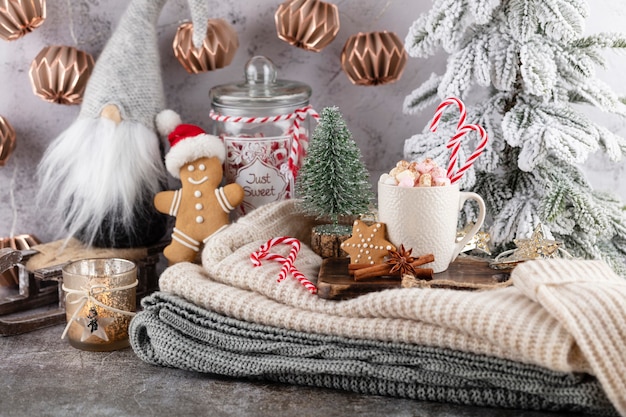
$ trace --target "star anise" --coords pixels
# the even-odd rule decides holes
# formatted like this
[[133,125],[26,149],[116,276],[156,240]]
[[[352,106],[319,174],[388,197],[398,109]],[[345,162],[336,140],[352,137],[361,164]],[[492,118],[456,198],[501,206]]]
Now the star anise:
[[408,274],[415,276],[416,272],[412,264],[415,259],[411,255],[412,249],[407,250],[406,251],[402,243],[398,251],[392,250],[389,251],[390,258],[387,261],[388,264],[393,265],[389,273],[392,274],[399,271],[401,276]]

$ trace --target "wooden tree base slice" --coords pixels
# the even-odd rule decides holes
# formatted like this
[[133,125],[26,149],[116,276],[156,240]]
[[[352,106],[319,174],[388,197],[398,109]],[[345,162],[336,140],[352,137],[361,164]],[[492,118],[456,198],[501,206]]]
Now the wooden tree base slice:
[[311,247],[313,251],[323,258],[342,258],[347,257],[347,253],[341,249],[341,243],[350,238],[352,231],[352,227],[344,225],[335,225],[325,224],[313,227],[311,235]]

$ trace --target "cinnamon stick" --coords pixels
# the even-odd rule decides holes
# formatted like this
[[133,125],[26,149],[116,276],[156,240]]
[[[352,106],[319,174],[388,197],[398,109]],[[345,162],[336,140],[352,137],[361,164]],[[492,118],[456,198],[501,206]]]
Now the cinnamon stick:
[[359,263],[349,263],[348,265],[348,269],[350,274],[353,274],[355,270],[363,269],[368,268],[370,268],[374,265]]
[[431,268],[419,268],[415,269],[416,273],[413,277],[417,279],[425,281],[429,281],[433,279],[434,270]]
[[[353,273],[355,281],[359,281],[382,276],[400,276],[400,270],[393,274],[391,274],[392,265],[386,263],[384,264],[380,264],[359,268],[354,268],[349,272]],[[416,270],[417,277],[423,278],[432,277],[433,271],[429,268],[417,268],[417,267],[434,261],[434,254],[427,254],[414,259],[414,260],[411,264]],[[350,265],[354,265],[349,263],[349,269],[350,271]]]
[[358,281],[370,278],[384,276],[389,275],[393,265],[391,265],[384,263],[382,264],[378,264],[364,268],[360,269],[353,270],[353,273],[355,281]]
[[[348,266],[349,273],[353,275],[354,271],[369,268],[371,268],[382,265],[388,265],[386,264],[378,264],[374,265],[358,263],[349,263]],[[413,259],[415,260],[412,263],[413,267],[418,266],[434,261],[434,254],[427,254]]]
[[435,258],[433,254],[425,254],[427,255],[423,255],[416,258],[414,258],[414,261],[410,264],[415,267],[426,264],[427,263],[434,262]]

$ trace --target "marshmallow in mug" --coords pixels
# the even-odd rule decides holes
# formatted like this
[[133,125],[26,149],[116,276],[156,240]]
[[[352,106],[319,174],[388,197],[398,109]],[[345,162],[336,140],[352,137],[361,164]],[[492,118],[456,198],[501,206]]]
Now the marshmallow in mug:
[[390,172],[381,175],[379,182],[389,185],[396,185],[402,187],[420,187],[441,186],[450,185],[450,180],[447,178],[445,169],[438,166],[434,160],[427,158],[421,162],[401,160],[396,165]]

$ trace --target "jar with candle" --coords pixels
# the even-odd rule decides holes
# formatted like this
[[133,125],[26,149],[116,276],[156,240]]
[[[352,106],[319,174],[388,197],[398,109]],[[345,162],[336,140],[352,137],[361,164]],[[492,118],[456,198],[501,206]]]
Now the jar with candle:
[[80,260],[67,264],[62,268],[63,288],[66,294],[65,300],[67,324],[62,337],[68,336],[70,345],[78,349],[90,351],[111,351],[129,347],[128,328],[136,308],[137,267],[132,261],[116,258],[94,258]]
[[224,165],[224,174],[226,181],[240,184],[244,190],[244,201],[237,209],[237,215],[243,215],[264,204],[294,197],[294,182],[308,144],[310,129],[310,119],[319,117],[309,104],[312,89],[308,85],[301,82],[277,79],[277,71],[271,60],[262,56],[255,56],[248,61],[245,67],[245,80],[241,83],[226,84],[213,87],[210,91],[211,107],[211,118],[213,122],[213,133],[222,139],[226,149],[226,157]]

